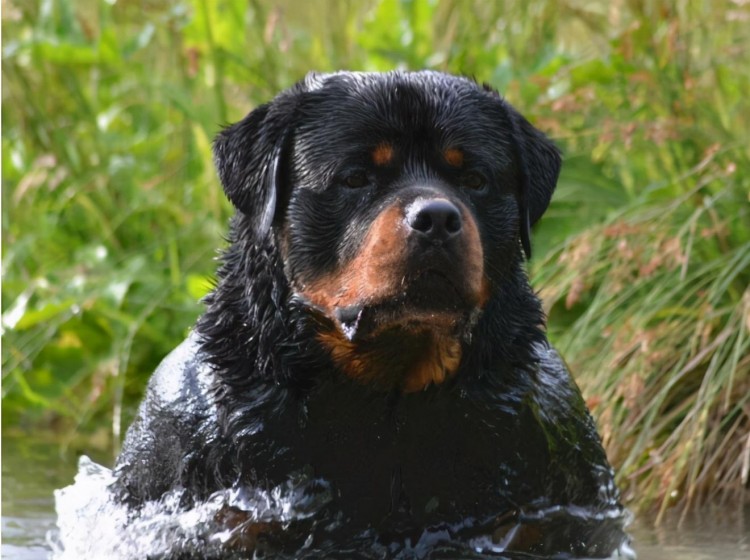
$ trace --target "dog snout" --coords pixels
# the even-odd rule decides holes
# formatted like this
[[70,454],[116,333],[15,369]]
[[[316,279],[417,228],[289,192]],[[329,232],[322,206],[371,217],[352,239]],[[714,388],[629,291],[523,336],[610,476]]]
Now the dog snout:
[[456,205],[446,199],[438,198],[419,199],[410,204],[406,211],[406,222],[410,229],[410,233],[426,240],[436,242],[447,242],[459,236],[463,227],[461,214]]

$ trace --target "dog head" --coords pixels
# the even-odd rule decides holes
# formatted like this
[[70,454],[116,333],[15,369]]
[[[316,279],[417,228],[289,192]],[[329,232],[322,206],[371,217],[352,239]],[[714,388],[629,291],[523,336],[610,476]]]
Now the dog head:
[[426,71],[420,72],[313,74],[219,134],[214,145],[215,161],[225,192],[237,209],[253,223],[251,242],[262,243],[269,235],[280,251],[291,290],[321,320],[320,339],[336,361],[351,377],[412,391],[443,380],[457,369],[463,344],[495,289],[525,255],[530,256],[530,228],[547,208],[561,166],[558,149],[495,92],[466,78]]

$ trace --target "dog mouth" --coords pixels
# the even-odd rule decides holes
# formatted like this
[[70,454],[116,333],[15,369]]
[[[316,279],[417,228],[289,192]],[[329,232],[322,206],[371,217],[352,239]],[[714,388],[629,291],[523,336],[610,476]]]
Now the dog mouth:
[[466,289],[454,280],[453,276],[439,269],[431,268],[418,273],[409,279],[405,278],[403,284],[405,288],[404,297],[415,307],[419,308],[446,311],[454,310],[469,305],[469,298]]
[[460,285],[442,271],[432,269],[421,272],[411,278],[404,277],[401,284],[403,289],[390,297],[373,301],[362,301],[351,305],[334,307],[330,317],[347,340],[355,341],[376,336],[388,330],[399,329],[405,332],[433,331],[449,335],[460,334],[478,312],[473,300]]
[[[381,335],[431,335],[455,338],[485,305],[490,296],[491,286],[485,273],[482,241],[477,224],[468,209],[429,190],[426,204],[421,198],[409,202],[399,198],[389,203],[373,220],[353,253],[320,273],[310,270],[288,271],[297,297],[305,303],[327,332],[336,332],[340,339],[352,342],[369,342]],[[418,202],[422,205],[414,211],[424,219],[418,220],[408,212]]]

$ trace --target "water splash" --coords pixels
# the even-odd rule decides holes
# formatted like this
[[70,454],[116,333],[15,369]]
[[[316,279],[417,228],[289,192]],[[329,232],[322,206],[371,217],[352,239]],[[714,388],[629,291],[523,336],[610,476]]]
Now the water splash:
[[[172,557],[227,557],[225,546],[252,524],[276,523],[282,528],[292,522],[309,518],[331,499],[330,490],[324,481],[312,481],[306,473],[293,474],[287,482],[268,491],[258,489],[234,488],[216,492],[203,502],[187,508],[183,506],[184,490],[174,490],[167,493],[159,500],[145,503],[139,510],[133,510],[113,499],[110,486],[116,481],[112,471],[82,456],[79,461],[79,470],[73,485],[55,491],[58,530],[47,536],[55,560],[77,560],[84,558],[130,559]],[[311,492],[311,482],[316,490]]]
[[[523,560],[542,556],[509,551],[508,547],[530,528],[554,534],[568,527],[585,527],[589,535],[628,523],[629,515],[618,508],[594,511],[576,506],[558,506],[518,512],[511,524],[469,519],[458,523],[426,528],[417,538],[389,542],[372,529],[341,539],[337,531],[343,524],[341,515],[325,515],[320,523],[317,514],[332,503],[333,492],[329,484],[304,472],[296,473],[286,482],[267,491],[254,488],[234,488],[216,492],[205,501],[186,507],[183,490],[172,490],[156,501],[146,503],[139,509],[130,509],[113,498],[110,487],[116,481],[112,471],[83,456],[73,485],[55,491],[58,530],[50,533],[48,539],[55,560],[77,560],[81,558],[105,558],[116,560],[151,558],[257,558],[297,559],[330,558],[396,560],[442,558]],[[271,526],[297,533],[294,551],[256,548],[257,528]],[[620,543],[611,559],[634,560],[635,554],[627,541]]]

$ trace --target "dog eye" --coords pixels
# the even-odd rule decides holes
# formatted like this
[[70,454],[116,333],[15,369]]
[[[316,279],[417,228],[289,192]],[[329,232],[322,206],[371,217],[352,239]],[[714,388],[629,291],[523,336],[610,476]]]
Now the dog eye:
[[366,186],[370,183],[369,179],[367,175],[364,171],[358,171],[348,175],[344,177],[344,181],[345,185],[351,188],[361,188]]
[[481,190],[486,184],[486,179],[480,172],[470,171],[463,175],[461,183],[466,188],[473,190]]

